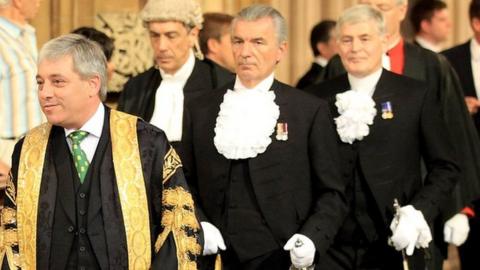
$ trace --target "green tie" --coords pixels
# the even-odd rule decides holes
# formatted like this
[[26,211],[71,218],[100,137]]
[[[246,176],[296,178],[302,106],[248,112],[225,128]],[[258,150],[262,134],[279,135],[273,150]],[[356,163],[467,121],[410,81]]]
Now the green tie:
[[83,131],[77,130],[68,135],[72,143],[72,153],[74,161],[75,166],[80,180],[80,183],[83,184],[89,165],[89,162],[84,151],[81,149],[80,144],[88,135],[89,133],[85,131]]

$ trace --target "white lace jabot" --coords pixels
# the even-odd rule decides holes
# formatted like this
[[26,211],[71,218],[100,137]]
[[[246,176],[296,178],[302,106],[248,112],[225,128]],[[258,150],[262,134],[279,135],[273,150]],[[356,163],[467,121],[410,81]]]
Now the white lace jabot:
[[268,91],[273,82],[273,74],[252,89],[248,89],[239,83],[238,77],[234,88],[236,90],[227,90],[216,121],[214,143],[219,153],[230,159],[243,159],[256,157],[259,154],[263,153],[271,142],[270,137],[273,133],[280,113],[278,105],[274,102],[276,94],[272,91]]

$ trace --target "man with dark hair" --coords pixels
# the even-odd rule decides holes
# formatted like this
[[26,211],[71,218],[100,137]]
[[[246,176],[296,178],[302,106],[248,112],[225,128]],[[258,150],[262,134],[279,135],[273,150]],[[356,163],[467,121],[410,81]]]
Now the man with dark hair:
[[275,66],[285,57],[287,46],[287,31],[285,19],[278,11],[268,5],[253,5],[241,10],[232,23],[232,44],[237,76],[235,81],[208,93],[188,104],[184,142],[185,155],[181,156],[187,178],[201,210],[201,224],[205,241],[203,255],[221,253],[225,270],[288,269],[291,264],[300,269],[314,267],[315,258],[324,254],[342,221],[346,210],[344,195],[345,184],[339,174],[339,163],[334,131],[329,119],[327,103],[275,80],[274,74]]
[[[199,33],[199,39],[201,51],[207,59],[229,71],[232,72],[235,70],[233,56],[231,45],[231,23],[233,19],[232,15],[221,13],[203,13],[203,20],[204,18],[203,27]],[[233,75],[231,79],[233,80]]]
[[[470,25],[473,31],[473,37],[466,42],[442,52],[450,62],[457,73],[463,88],[466,104],[477,130],[479,136],[480,134],[480,112],[479,114],[480,102],[478,98],[480,95],[480,4],[480,0],[472,0],[469,6],[469,11]],[[467,215],[469,219],[470,232],[467,227],[464,235],[456,245],[460,244],[459,251],[462,269],[469,270],[478,269],[478,261],[477,257],[480,246],[480,200],[478,199],[471,204],[470,211],[465,211],[465,216],[459,216],[465,220]],[[461,245],[467,235],[466,242]]]
[[325,20],[315,25],[311,32],[310,37],[310,45],[315,58],[312,64],[310,69],[301,77],[296,86],[296,87],[300,89],[304,89],[320,81],[322,77],[322,73],[324,68],[327,64],[329,59],[336,54],[336,45],[335,40],[333,36],[333,32],[335,25],[335,21],[329,20]]
[[410,18],[415,34],[415,42],[420,46],[435,52],[440,52],[442,43],[446,41],[450,33],[452,26],[446,3],[439,0],[419,0],[412,8]]

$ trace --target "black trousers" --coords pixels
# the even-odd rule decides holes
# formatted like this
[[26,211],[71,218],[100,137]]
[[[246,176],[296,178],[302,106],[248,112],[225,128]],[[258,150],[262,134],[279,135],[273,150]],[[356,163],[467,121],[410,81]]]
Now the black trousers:
[[[240,262],[238,258],[234,252],[230,249],[225,251],[221,253],[222,262],[223,266],[222,270],[288,270],[291,264],[289,252],[285,251],[282,249],[275,250],[246,261]],[[199,263],[199,269],[206,270],[213,270],[216,254],[211,256],[207,256],[200,258]]]
[[461,267],[462,270],[476,270],[480,269],[480,260],[478,260],[480,249],[480,217],[476,216],[476,217],[470,219],[469,222],[470,226],[470,230],[469,235],[467,241],[463,245],[458,248],[459,252]]
[[[359,244],[347,243],[334,243],[328,250],[325,256],[320,256],[316,269],[324,270],[403,270],[402,259],[401,252],[397,251],[392,247],[388,246],[386,240],[382,241],[380,240],[373,243],[363,243]],[[423,258],[423,252],[417,252],[412,256],[408,258],[410,270],[425,270],[425,266]]]

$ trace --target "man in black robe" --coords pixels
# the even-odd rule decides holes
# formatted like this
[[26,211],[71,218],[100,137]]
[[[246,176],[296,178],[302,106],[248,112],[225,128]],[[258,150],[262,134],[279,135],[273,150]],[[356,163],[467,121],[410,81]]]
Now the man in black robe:
[[[450,202],[445,204],[441,213],[434,223],[434,239],[435,245],[439,249],[432,249],[433,263],[432,269],[442,269],[443,259],[447,257],[447,246],[444,240],[444,224],[457,213],[470,204],[472,200],[480,196],[480,142],[465,104],[461,85],[456,74],[451,66],[444,57],[428,50],[404,41],[400,32],[400,25],[406,15],[407,9],[407,0],[359,0],[359,3],[368,4],[381,12],[384,16],[386,21],[387,41],[387,51],[384,59],[383,66],[392,72],[422,81],[432,90],[440,105],[442,116],[447,125],[447,131],[454,140],[455,149],[458,154],[457,161],[460,167],[460,177]],[[330,79],[346,72],[338,56],[331,59],[325,70],[325,80]],[[464,225],[457,227],[459,232],[463,229]],[[311,86],[313,91],[317,87]]]
[[125,85],[119,100],[118,109],[140,117],[163,130],[176,150],[181,153],[180,143],[182,136],[183,108],[190,100],[218,87],[234,78],[229,72],[209,61],[201,61],[203,56],[198,45],[198,35],[203,19],[201,9],[198,3],[193,0],[149,0],[141,13],[141,17],[148,31],[155,59],[155,65],[146,71],[130,79]]
[[5,206],[2,212],[1,250],[2,269],[194,269],[196,256],[201,250],[198,237],[200,228],[195,215],[193,201],[181,170],[181,162],[162,131],[136,117],[108,109],[102,103],[106,96],[106,58],[98,45],[80,35],[69,34],[47,42],[40,52],[37,77],[40,105],[47,118],[48,122],[33,129],[17,143],[12,159],[12,169],[6,190]]

